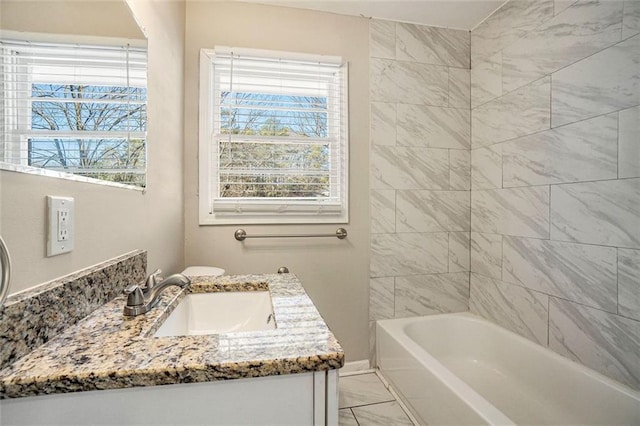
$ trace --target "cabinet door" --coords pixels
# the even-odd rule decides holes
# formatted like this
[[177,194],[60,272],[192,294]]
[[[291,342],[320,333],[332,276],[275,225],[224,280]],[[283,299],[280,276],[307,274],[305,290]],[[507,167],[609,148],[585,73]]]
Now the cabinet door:
[[[145,424],[164,425],[188,425],[192,424],[223,425],[260,425],[264,424],[291,425],[314,425],[314,373],[277,376],[188,384],[182,384],[60,394],[4,400],[0,402],[0,425],[138,425]],[[324,405],[317,410],[325,410]]]

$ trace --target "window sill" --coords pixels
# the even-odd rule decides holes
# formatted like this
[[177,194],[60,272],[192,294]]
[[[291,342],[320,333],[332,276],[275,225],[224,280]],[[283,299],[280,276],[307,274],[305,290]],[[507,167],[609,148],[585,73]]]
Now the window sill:
[[224,215],[224,217],[217,217],[213,214],[207,212],[200,214],[199,225],[204,226],[229,225],[255,225],[278,224],[349,224],[348,214],[327,216],[305,215],[242,215],[238,214],[234,215]]
[[0,161],[0,170],[16,172],[53,178],[99,185],[119,188],[137,191],[145,193],[147,188],[108,181],[56,171],[40,168],[22,165],[18,165]]

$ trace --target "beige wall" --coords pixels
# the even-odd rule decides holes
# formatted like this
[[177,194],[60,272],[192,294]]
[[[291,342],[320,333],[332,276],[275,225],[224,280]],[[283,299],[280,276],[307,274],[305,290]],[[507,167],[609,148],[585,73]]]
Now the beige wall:
[[[99,262],[137,248],[147,249],[149,253],[149,268],[162,267],[167,273],[182,269],[184,236],[182,183],[183,175],[183,63],[185,10],[183,2],[129,0],[130,6],[148,36],[149,77],[148,82],[149,103],[148,148],[148,189],[145,194],[138,191],[5,171],[0,172],[0,231],[10,249],[13,261],[12,293]],[[74,252],[46,258],[46,195],[73,196],[76,203],[76,239]]]
[[[250,4],[188,1],[187,16],[185,87],[185,150],[186,158],[185,183],[186,263],[218,265],[231,273],[251,273],[274,272],[280,266],[285,265],[298,275],[310,296],[345,349],[347,360],[367,359],[368,283],[368,127],[368,20],[317,12]],[[200,48],[212,48],[217,45],[278,50],[342,56],[350,65],[350,223],[346,226],[350,236],[342,242],[336,239],[311,239],[251,240],[241,244],[233,239],[234,226],[198,226],[198,57]],[[256,226],[242,226],[250,233],[335,232],[336,225]]]

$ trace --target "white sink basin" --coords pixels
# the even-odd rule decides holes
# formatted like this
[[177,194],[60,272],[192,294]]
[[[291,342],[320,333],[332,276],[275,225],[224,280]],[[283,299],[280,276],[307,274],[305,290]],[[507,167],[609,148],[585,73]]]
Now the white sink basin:
[[269,330],[276,328],[270,294],[268,291],[245,291],[243,292],[228,292],[198,293],[188,294],[178,305],[154,335],[156,337],[229,333],[234,332]]

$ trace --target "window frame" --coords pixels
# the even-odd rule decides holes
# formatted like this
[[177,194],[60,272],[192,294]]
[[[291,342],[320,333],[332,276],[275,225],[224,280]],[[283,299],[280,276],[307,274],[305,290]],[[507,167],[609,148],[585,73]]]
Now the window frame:
[[[348,107],[348,64],[338,57],[268,50],[223,47],[217,46],[213,49],[200,49],[199,106],[199,178],[199,225],[257,224],[345,224],[349,222],[349,138]],[[217,95],[214,82],[214,62],[217,52],[229,53],[231,50],[236,54],[266,58],[276,58],[300,61],[327,62],[341,65],[342,75],[340,91],[342,97],[338,101],[342,106],[338,111],[341,117],[337,146],[340,151],[338,169],[340,179],[338,184],[330,183],[330,189],[339,191],[339,205],[323,209],[322,202],[311,202],[297,203],[275,198],[261,200],[247,197],[248,201],[240,204],[234,209],[228,207],[221,211],[215,212],[213,208],[215,197],[212,178],[217,171],[214,156],[217,157],[217,140],[214,127],[215,105],[214,99]]]

